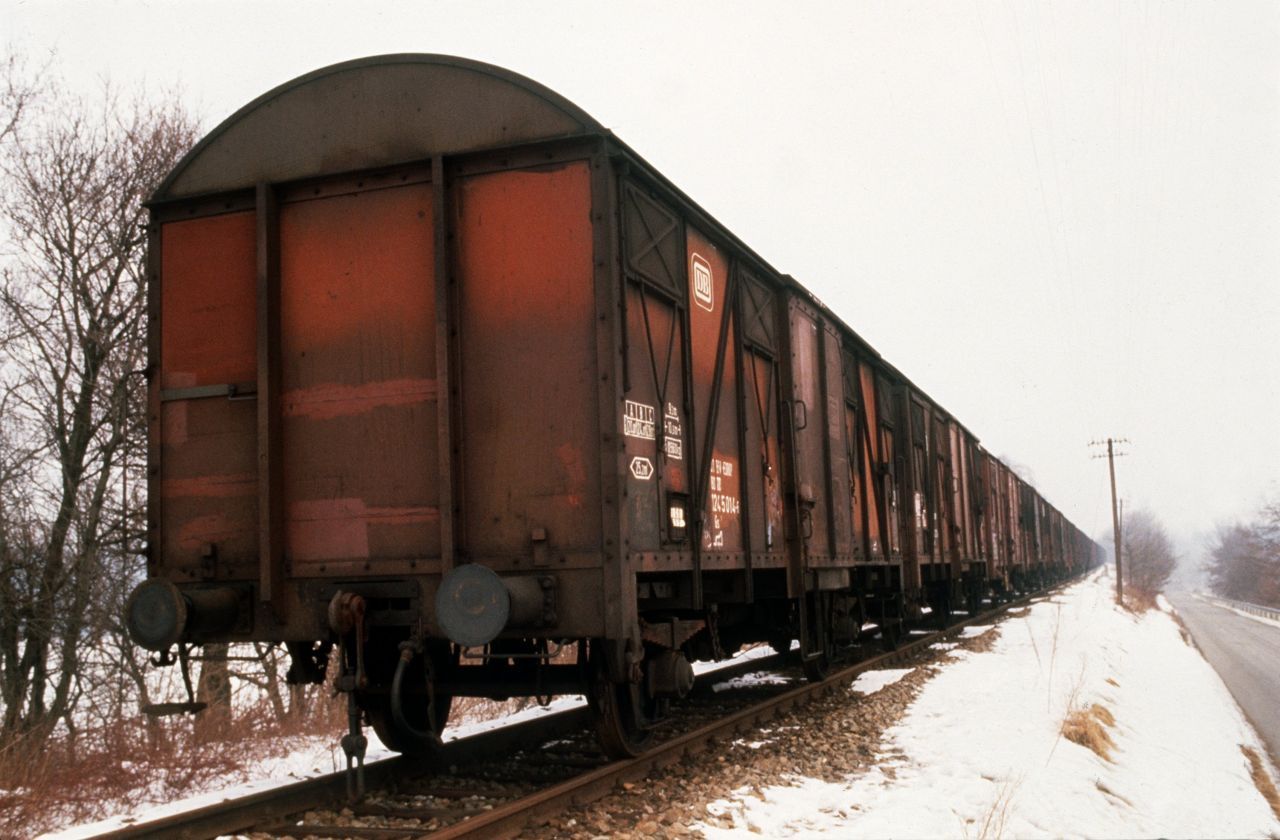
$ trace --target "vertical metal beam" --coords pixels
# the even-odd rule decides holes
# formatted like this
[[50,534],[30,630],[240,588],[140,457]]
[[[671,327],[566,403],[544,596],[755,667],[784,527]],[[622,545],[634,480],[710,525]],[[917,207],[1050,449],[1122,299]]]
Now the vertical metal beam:
[[457,490],[454,471],[453,398],[457,391],[452,369],[453,311],[452,277],[450,272],[447,188],[443,157],[437,154],[432,158],[431,171],[433,204],[435,320],[437,397],[438,498],[440,531],[440,571],[443,575],[456,565]]
[[[680,241],[681,267],[677,283],[679,287],[675,313],[681,333],[683,402],[689,431],[686,464],[701,464],[701,451],[698,430],[699,416],[695,391],[697,386],[693,364],[692,308],[689,303],[689,266],[690,260],[688,227],[681,218],[678,230]],[[693,522],[690,558],[691,568],[691,608],[702,609],[703,599],[700,550],[703,530],[703,510],[700,493],[701,472],[691,472],[688,478]]]
[[161,379],[162,280],[163,228],[153,217],[147,231],[148,241],[147,268],[147,349],[148,353],[147,376],[148,385],[147,408],[147,500],[146,504],[147,532],[146,556],[148,576],[155,576],[163,565],[161,523],[161,432],[161,390],[163,386]]
[[792,311],[804,312],[789,293],[785,305],[780,308],[780,357],[785,360],[782,369],[781,394],[787,394],[784,403],[786,417],[786,451],[789,455],[790,466],[789,474],[784,475],[785,498],[789,498],[794,531],[787,543],[787,597],[797,599],[797,608],[802,661],[812,661],[821,653],[814,650],[813,633],[809,618],[808,587],[808,541],[805,535],[802,493],[802,450],[799,440],[799,432],[808,425],[809,413],[813,410],[805,402],[805,427],[798,426],[796,407],[801,401],[800,378],[810,372],[797,370],[796,334],[792,327]]
[[[875,500],[878,515],[881,505],[879,498],[883,490],[882,484],[876,481],[875,465],[871,464],[872,455],[869,425],[868,397],[863,388],[860,355],[851,351],[852,374],[854,379],[854,395],[856,400],[854,415],[855,428],[853,432],[855,438],[856,486],[854,492],[860,493],[861,531],[861,543],[863,550],[863,559],[869,562],[874,560],[870,534],[870,503]],[[880,537],[882,547],[886,546],[886,536],[881,532]],[[883,551],[883,560],[888,561],[887,549]],[[876,492],[877,484],[881,484],[880,493]]]
[[[694,507],[699,525],[693,551],[693,579],[694,607],[700,609],[703,605],[702,554],[702,537],[705,525],[705,509],[709,499],[710,476],[713,458],[725,369],[730,351],[728,341],[731,324],[737,331],[733,316],[736,308],[731,303],[723,307],[717,341],[712,384],[708,405],[708,415],[706,419],[705,448],[700,454],[699,467],[694,488],[695,498]],[[725,288],[725,299],[731,302],[735,299],[737,275],[735,263],[731,261]],[[739,498],[742,494],[741,472],[739,468]],[[688,320],[691,325],[692,310],[686,307]],[[691,359],[692,354],[687,352],[686,357]],[[697,425],[691,425],[696,434]],[[740,518],[739,527],[741,532],[742,522]],[[686,271],[688,258],[686,254]]]
[[[857,385],[857,411],[855,417],[859,427],[859,482],[866,482],[862,498],[863,542],[867,561],[875,560],[870,531],[870,503],[875,502],[882,561],[888,565],[892,562],[889,536],[887,532],[887,500],[885,492],[884,476],[879,472],[883,454],[878,446],[873,445],[872,435],[876,435],[881,443],[878,413],[880,409],[875,386],[876,380],[874,371],[868,362],[870,392],[864,389],[862,373],[863,364],[861,354],[856,351],[853,355],[853,364]],[[875,417],[871,409],[875,401]],[[882,458],[873,460],[878,454]]]
[[946,473],[947,485],[944,489],[949,499],[950,519],[948,524],[953,555],[953,562],[958,562],[961,569],[973,559],[968,548],[969,530],[964,519],[965,503],[967,496],[965,465],[965,454],[960,432],[954,418],[948,418],[947,427],[949,450]]
[[591,211],[593,264],[595,364],[600,462],[599,466],[601,534],[600,556],[603,609],[601,636],[616,642],[607,649],[613,678],[626,678],[624,653],[628,645],[638,650],[641,645],[635,572],[628,536],[638,526],[627,521],[625,445],[620,435],[624,377],[625,285],[620,225],[619,173],[607,142],[602,138],[590,159]]
[[[753,494],[758,498],[765,498],[763,491],[765,476],[761,473],[761,486],[756,488],[749,487],[750,472],[745,468],[748,462],[746,378],[744,345],[746,340],[745,334],[742,302],[743,294],[737,291],[733,298],[727,302],[727,306],[732,307],[735,327],[733,347],[735,371],[735,399],[738,441],[741,554],[743,559],[744,587],[744,600],[748,603],[754,602],[754,588],[751,504],[748,500]],[[766,433],[762,427],[761,435],[767,447]],[[736,283],[739,290],[745,287],[746,283]],[[735,261],[735,271],[742,271]]]
[[274,189],[269,183],[257,183],[256,190],[257,279],[257,401],[258,487],[260,600],[269,604],[276,620],[285,621],[282,474],[282,443],[280,401],[281,361],[280,355],[281,325],[280,303],[281,293],[278,202]]
[[911,391],[905,383],[899,383],[892,391],[891,400],[897,427],[901,433],[895,435],[895,463],[901,465],[901,478],[899,485],[905,492],[903,501],[906,511],[899,510],[899,522],[905,524],[901,538],[905,545],[900,545],[903,557],[903,569],[904,589],[908,589],[918,595],[924,584],[921,554],[921,539],[918,519],[915,514],[915,493],[920,492],[923,496],[923,488],[917,487],[915,469],[915,433],[912,415],[912,404]]
[[826,520],[828,565],[835,565],[834,558],[837,554],[837,531],[831,438],[832,432],[829,407],[831,396],[830,365],[828,346],[829,333],[826,321],[819,312],[814,318],[817,325],[819,393],[820,407],[813,407],[821,416],[822,462],[822,479],[824,491],[823,503]]
[[[783,298],[778,317],[779,355],[782,362],[779,366],[780,379],[779,397],[786,422],[779,430],[780,448],[787,465],[782,474],[784,505],[791,526],[789,533],[785,534],[787,598],[800,598],[801,628],[805,627],[805,596],[807,589],[805,578],[807,563],[807,542],[805,538],[801,494],[801,460],[796,405],[799,395],[796,366],[796,341],[792,326],[791,314],[796,305],[789,291]],[[806,404],[806,423],[808,409]]]

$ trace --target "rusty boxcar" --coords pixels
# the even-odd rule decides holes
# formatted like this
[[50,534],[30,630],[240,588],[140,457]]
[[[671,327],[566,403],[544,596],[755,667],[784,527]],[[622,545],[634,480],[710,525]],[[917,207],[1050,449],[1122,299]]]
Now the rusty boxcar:
[[321,680],[331,645],[337,644],[353,722],[348,754],[359,759],[361,715],[393,749],[421,752],[436,743],[452,696],[587,693],[609,752],[635,752],[666,699],[684,694],[692,680],[689,659],[723,657],[750,641],[788,649],[795,638],[814,676],[838,648],[877,628],[886,643],[929,608],[944,622],[960,601],[976,611],[986,595],[1024,588],[1061,567],[1062,522],[962,426],[793,279],[778,272],[585,112],[546,88],[500,68],[442,56],[393,55],[339,64],[296,79],[250,103],[207,135],[161,185],[151,202],[148,577],[129,602],[128,625],[141,645],[164,652],[213,641],[266,640],[289,645],[292,681]]

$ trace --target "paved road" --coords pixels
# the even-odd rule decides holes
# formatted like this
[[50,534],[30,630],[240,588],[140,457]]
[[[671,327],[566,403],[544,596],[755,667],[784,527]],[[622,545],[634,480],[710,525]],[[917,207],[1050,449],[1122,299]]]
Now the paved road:
[[1178,612],[1208,661],[1217,671],[1268,747],[1273,760],[1280,761],[1280,628],[1249,618],[1184,593],[1177,593],[1166,597]]

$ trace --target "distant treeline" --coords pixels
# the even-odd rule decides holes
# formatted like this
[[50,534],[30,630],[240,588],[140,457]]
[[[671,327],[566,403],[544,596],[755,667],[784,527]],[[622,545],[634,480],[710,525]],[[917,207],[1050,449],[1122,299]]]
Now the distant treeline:
[[1221,526],[1210,548],[1208,568],[1211,589],[1222,597],[1280,608],[1280,498],[1264,505],[1250,521]]

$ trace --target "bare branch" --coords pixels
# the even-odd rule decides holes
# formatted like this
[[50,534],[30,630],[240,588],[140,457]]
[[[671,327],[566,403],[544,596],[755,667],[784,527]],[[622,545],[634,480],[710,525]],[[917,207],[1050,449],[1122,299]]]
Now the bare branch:
[[[0,693],[5,705],[0,742],[21,732],[49,732],[59,721],[71,729],[71,712],[88,685],[78,673],[84,640],[122,631],[114,617],[138,561],[128,554],[129,535],[137,531],[139,495],[126,493],[129,465],[142,464],[145,438],[141,384],[133,374],[145,356],[145,265],[142,202],[194,140],[194,123],[175,101],[155,104],[140,96],[124,102],[107,87],[97,104],[73,97],[51,85],[43,91],[39,116],[10,131],[2,147],[0,209],[14,238],[0,288],[0,335],[8,362],[0,373],[0,404],[6,408],[5,429],[21,429],[24,439],[0,437],[0,443],[22,447],[0,450],[0,569],[13,571],[0,585]],[[15,101],[29,116],[30,98]],[[29,489],[15,490],[19,475]]]

